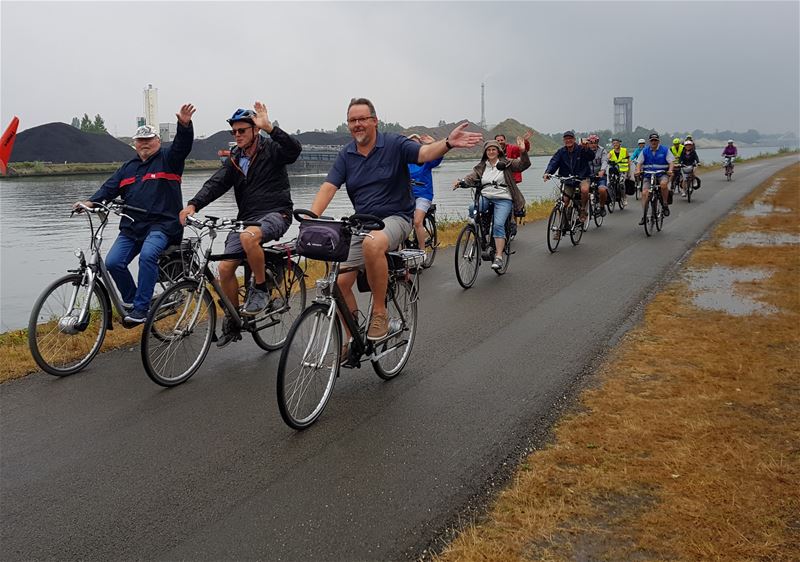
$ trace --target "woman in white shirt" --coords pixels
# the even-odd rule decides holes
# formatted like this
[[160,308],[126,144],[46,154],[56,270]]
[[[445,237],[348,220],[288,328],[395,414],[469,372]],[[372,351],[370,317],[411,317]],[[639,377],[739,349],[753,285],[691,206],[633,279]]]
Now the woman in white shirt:
[[[517,137],[517,143],[520,148],[520,157],[510,160],[505,157],[498,142],[494,140],[485,141],[482,159],[464,179],[468,183],[479,183],[484,186],[481,192],[480,211],[484,212],[492,203],[494,222],[492,235],[495,240],[496,253],[491,268],[500,270],[503,266],[503,253],[506,233],[505,224],[512,211],[518,216],[524,216],[525,201],[514,180],[514,172],[521,172],[530,167],[531,163],[526,150],[526,145],[523,137]],[[471,218],[475,215],[474,203],[469,208]],[[454,188],[459,184],[456,180]]]

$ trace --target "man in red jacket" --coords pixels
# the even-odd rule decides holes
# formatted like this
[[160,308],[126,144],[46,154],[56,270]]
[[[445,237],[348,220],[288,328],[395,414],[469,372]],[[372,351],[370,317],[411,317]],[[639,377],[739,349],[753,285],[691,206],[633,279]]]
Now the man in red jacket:
[[[505,135],[501,134],[497,134],[494,138],[500,145],[502,150],[505,154],[506,158],[510,160],[516,158],[520,158],[520,148],[515,144],[507,144]],[[530,146],[529,138],[532,136],[532,132],[528,130],[523,137],[525,141],[525,152],[529,152]],[[514,172],[514,181],[518,186],[522,181],[522,172]]]

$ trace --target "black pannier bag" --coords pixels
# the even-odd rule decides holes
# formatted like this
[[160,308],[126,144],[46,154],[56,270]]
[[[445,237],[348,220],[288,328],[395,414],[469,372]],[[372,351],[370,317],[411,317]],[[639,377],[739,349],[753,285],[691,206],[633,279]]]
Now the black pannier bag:
[[310,219],[304,219],[299,226],[299,232],[296,247],[297,254],[312,259],[334,262],[344,262],[348,258],[351,239],[351,234],[345,223],[341,221]]
[[634,180],[630,179],[626,179],[625,182],[625,191],[626,195],[630,196],[635,195],[636,191],[636,185]]

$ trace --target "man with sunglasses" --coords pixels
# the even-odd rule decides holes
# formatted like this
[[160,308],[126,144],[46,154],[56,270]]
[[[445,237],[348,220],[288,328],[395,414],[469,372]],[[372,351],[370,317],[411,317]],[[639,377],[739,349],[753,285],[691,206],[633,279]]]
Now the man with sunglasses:
[[[185,225],[187,216],[195,213],[221,196],[233,186],[238,209],[237,220],[260,222],[260,227],[247,227],[243,233],[230,232],[225,242],[225,253],[244,253],[255,278],[249,288],[242,314],[254,316],[268,308],[270,289],[267,284],[264,256],[261,247],[262,242],[279,239],[289,228],[293,206],[286,166],[296,161],[302,149],[298,141],[269,120],[266,105],[256,100],[253,110],[237,109],[228,121],[236,144],[223,166],[208,179],[200,190],[180,213],[180,222]],[[239,283],[235,273],[242,260],[226,260],[219,263],[220,283],[225,294],[235,306],[239,306]],[[220,348],[242,337],[230,327],[234,324],[226,318],[223,322],[223,337],[216,343]]]
[[[650,146],[642,151],[637,158],[637,175],[647,172],[656,172],[656,178],[660,184],[663,206],[663,213],[665,217],[670,215],[668,204],[668,178],[672,176],[675,158],[670,150],[660,144],[660,136],[656,133],[651,133],[649,137]],[[642,186],[642,200],[643,212],[648,202],[651,174],[645,174]],[[644,213],[638,225],[645,225],[645,218]]]
[[357,312],[357,302],[352,290],[359,269],[364,269],[373,295],[373,311],[366,338],[374,341],[384,338],[388,333],[388,318],[385,302],[388,280],[388,267],[385,255],[386,251],[396,249],[410,234],[415,203],[410,186],[408,163],[420,164],[438,159],[454,147],[475,147],[482,139],[481,134],[467,131],[468,122],[457,126],[445,139],[422,145],[398,134],[378,132],[378,120],[373,103],[365,98],[352,98],[347,111],[347,125],[354,140],[341,150],[312,204],[311,211],[318,215],[323,213],[340,187],[345,183],[348,195],[356,212],[375,215],[384,221],[385,229],[371,232],[369,237],[354,237],[347,262],[343,263],[338,285],[351,312]]

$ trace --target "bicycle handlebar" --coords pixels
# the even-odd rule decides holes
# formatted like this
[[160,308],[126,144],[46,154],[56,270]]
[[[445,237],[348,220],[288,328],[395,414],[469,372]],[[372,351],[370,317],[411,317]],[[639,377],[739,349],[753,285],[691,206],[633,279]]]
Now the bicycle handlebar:
[[[364,235],[373,230],[382,230],[385,226],[384,221],[375,215],[359,213],[356,213],[348,217],[342,217],[341,222],[344,222],[351,230],[355,235]],[[319,216],[309,210],[303,209],[294,209],[293,216],[301,223],[309,219],[335,221],[336,219],[329,217]]]

